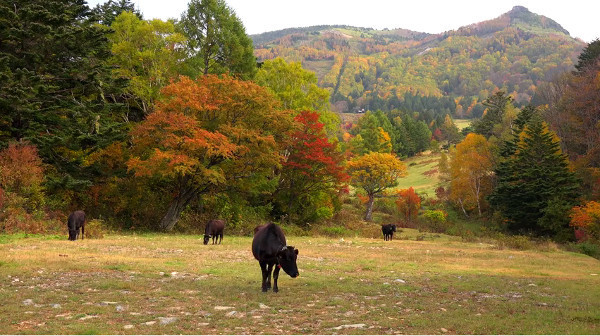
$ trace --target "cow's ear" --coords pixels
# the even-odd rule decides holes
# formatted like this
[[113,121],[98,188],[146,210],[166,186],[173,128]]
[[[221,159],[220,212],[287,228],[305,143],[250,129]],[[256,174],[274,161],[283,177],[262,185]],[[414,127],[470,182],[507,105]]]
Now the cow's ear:
[[298,249],[294,249],[296,250],[294,251],[297,256],[299,252]]

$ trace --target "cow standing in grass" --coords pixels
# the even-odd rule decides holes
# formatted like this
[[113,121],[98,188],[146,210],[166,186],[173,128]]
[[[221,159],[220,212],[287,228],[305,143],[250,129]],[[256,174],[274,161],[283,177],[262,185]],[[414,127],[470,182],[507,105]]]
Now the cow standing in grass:
[[[278,276],[281,267],[289,275],[295,279],[299,274],[296,263],[298,252],[293,246],[287,246],[286,240],[282,230],[275,223],[269,223],[259,228],[255,234],[252,244],[252,252],[254,256],[259,262],[262,273],[262,291],[267,292],[271,287],[271,272],[273,272],[273,291],[278,293]],[[275,265],[275,271],[272,270]]]
[[382,231],[384,238],[385,241],[392,240],[393,240],[393,235],[395,231],[396,233],[396,225],[394,224],[385,224],[387,225],[382,225]]
[[79,233],[80,228],[81,230],[81,239],[84,239],[85,215],[84,211],[78,210],[69,215],[67,223],[69,235],[69,240],[74,241],[78,239]]
[[216,241],[219,245],[222,241],[223,237],[223,233],[225,225],[225,220],[211,220],[206,223],[204,238],[204,245],[207,245],[212,236],[212,243],[213,245]]

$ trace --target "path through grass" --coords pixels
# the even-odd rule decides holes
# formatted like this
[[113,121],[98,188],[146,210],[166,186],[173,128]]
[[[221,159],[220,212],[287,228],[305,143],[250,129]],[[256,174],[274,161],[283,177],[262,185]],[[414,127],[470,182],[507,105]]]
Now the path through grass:
[[251,237],[226,237],[220,246],[202,245],[201,236],[155,235],[110,235],[104,239],[73,242],[38,238],[3,240],[0,249],[0,334],[347,334],[549,334],[599,334],[600,328],[600,261],[582,255],[557,251],[546,252],[499,250],[490,245],[460,242],[447,238],[427,241],[366,239],[288,238],[288,243],[299,248],[300,278],[280,277],[280,293],[261,293],[260,288],[260,270],[250,251]]

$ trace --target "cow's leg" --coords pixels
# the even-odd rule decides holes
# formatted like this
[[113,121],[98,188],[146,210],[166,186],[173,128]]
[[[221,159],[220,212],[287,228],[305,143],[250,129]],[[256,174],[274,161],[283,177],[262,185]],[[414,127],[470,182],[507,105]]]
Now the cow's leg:
[[277,265],[274,270],[273,273],[273,283],[274,281],[273,288],[273,292],[277,293],[278,291],[278,278],[280,270],[280,267]]
[[268,264],[267,275],[267,289],[271,289],[271,276],[273,268],[274,263],[270,263]]
[[84,238],[84,225],[82,225],[81,229],[82,241]]
[[393,231],[390,235],[390,240],[393,240]]
[[223,243],[222,242],[223,237],[223,233],[221,233],[220,236],[219,244]]
[[259,262],[261,268],[262,274],[262,292],[267,292],[268,288],[267,285],[267,266],[266,262]]

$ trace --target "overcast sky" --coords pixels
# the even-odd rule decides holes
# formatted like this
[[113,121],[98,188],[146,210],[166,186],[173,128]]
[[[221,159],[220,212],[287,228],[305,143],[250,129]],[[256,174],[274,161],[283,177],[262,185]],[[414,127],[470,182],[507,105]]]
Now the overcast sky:
[[[339,24],[379,29],[388,28],[403,28],[426,33],[439,33],[470,24],[494,18],[508,11],[515,5],[525,6],[532,12],[546,16],[556,21],[573,36],[588,42],[600,37],[600,24],[598,18],[600,11],[600,0],[516,0],[504,1],[468,0],[363,0],[359,1],[349,0],[225,0],[230,8],[234,9],[237,15],[243,21],[247,34],[253,34],[293,27],[305,27],[315,25],[335,25]],[[132,0],[146,19],[159,18],[165,20],[169,18],[179,18],[187,8],[188,0]],[[88,0],[88,4],[92,7],[107,0]]]

